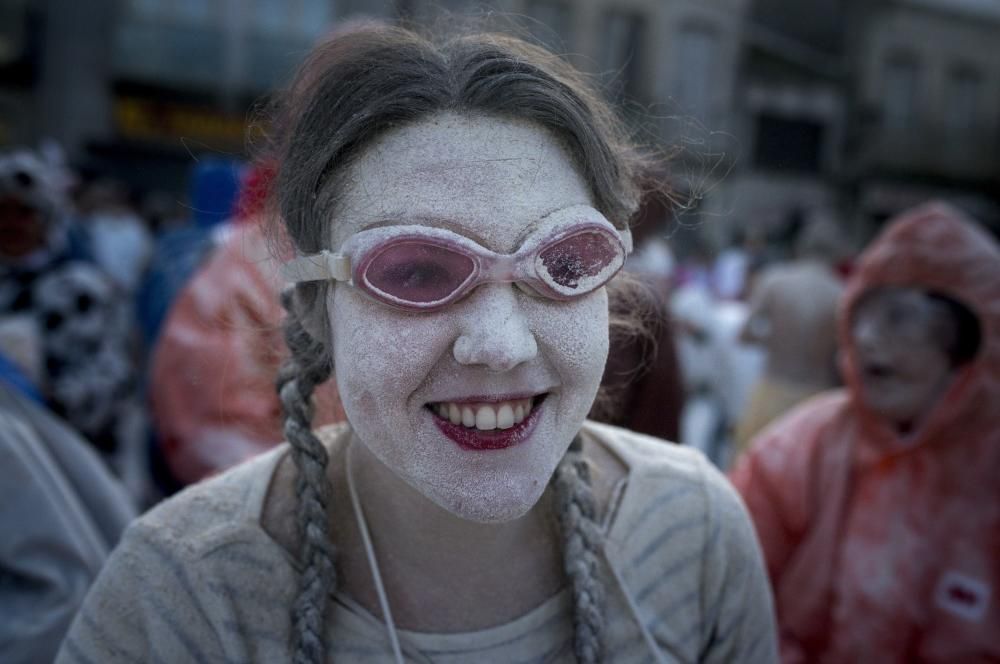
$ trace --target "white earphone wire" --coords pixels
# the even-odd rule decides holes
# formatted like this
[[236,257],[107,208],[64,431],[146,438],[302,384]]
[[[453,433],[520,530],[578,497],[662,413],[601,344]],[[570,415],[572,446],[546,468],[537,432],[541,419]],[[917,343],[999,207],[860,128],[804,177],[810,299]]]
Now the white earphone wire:
[[354,444],[349,444],[346,456],[347,476],[348,487],[355,515],[362,538],[367,558],[374,582],[386,628],[397,664],[404,664],[402,653],[396,628],[394,623],[369,532],[354,482],[351,461],[351,452]]

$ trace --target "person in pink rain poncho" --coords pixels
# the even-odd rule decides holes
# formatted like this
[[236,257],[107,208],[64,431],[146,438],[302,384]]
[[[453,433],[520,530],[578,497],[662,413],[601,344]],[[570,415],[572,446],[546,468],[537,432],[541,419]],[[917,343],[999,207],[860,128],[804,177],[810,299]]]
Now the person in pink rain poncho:
[[783,662],[984,662],[1000,660],[1000,337],[1000,249],[989,236],[948,206],[932,203],[901,215],[864,253],[841,301],[838,324],[845,389],[815,397],[763,431],[730,475],[747,502],[760,538],[775,592]]

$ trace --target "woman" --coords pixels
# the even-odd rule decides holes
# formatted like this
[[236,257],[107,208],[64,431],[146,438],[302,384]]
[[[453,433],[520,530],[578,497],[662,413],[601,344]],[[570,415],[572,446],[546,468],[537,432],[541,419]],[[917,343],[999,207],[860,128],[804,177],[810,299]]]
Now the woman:
[[[285,296],[290,361],[278,378],[289,444],[180,495],[137,522],[98,583],[61,651],[63,662],[144,659],[155,653],[167,661],[577,661],[770,661],[774,652],[770,598],[752,529],[737,497],[700,456],[619,429],[584,423],[600,381],[608,346],[608,300],[604,285],[623,263],[629,242],[625,224],[637,206],[635,159],[610,114],[568,66],[540,49],[498,34],[459,38],[436,44],[399,29],[367,28],[331,39],[310,57],[289,93],[279,144],[276,196],[283,224],[299,256],[285,267],[298,286]],[[312,433],[310,395],[334,370],[349,425]]]
[[1000,579],[1000,345],[1000,249],[992,239],[948,206],[931,204],[905,214],[888,227],[862,257],[841,303],[840,344],[847,389],[812,399],[763,432],[733,470],[732,479],[747,501],[763,546],[776,596],[783,662],[982,662],[1000,659],[1000,608],[995,598]]

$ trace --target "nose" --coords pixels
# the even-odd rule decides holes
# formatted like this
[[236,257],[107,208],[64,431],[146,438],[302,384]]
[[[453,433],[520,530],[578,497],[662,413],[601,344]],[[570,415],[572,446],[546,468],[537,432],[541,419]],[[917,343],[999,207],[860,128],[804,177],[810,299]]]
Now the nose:
[[852,327],[854,341],[859,350],[864,351],[870,351],[878,346],[881,336],[880,325],[869,316],[862,315],[856,318]]
[[507,284],[491,284],[482,286],[463,304],[461,331],[454,344],[453,355],[458,362],[465,365],[482,365],[495,372],[507,371],[535,357],[537,353],[537,344],[514,288]]

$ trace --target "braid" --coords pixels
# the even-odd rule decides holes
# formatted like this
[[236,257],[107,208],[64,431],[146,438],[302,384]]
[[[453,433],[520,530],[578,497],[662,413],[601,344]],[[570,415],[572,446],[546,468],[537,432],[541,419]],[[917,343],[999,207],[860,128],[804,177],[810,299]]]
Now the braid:
[[297,518],[301,543],[300,558],[303,567],[298,595],[292,611],[293,633],[293,661],[297,664],[318,664],[324,661],[323,631],[328,594],[336,585],[335,554],[329,535],[327,508],[331,491],[326,472],[328,454],[312,430],[312,394],[315,387],[328,379],[332,371],[332,365],[326,349],[309,335],[295,315],[292,306],[292,289],[282,292],[282,303],[288,314],[284,330],[286,343],[292,354],[278,372],[277,388],[284,411],[284,435],[291,445],[292,457],[297,469],[296,490],[298,501]]
[[590,472],[582,453],[582,445],[578,436],[555,471],[553,479],[558,521],[564,542],[564,569],[571,581],[574,601],[574,650],[577,660],[582,664],[592,664],[601,661],[604,618],[604,589],[598,574],[598,554],[602,536],[596,521],[596,502],[590,486]]

